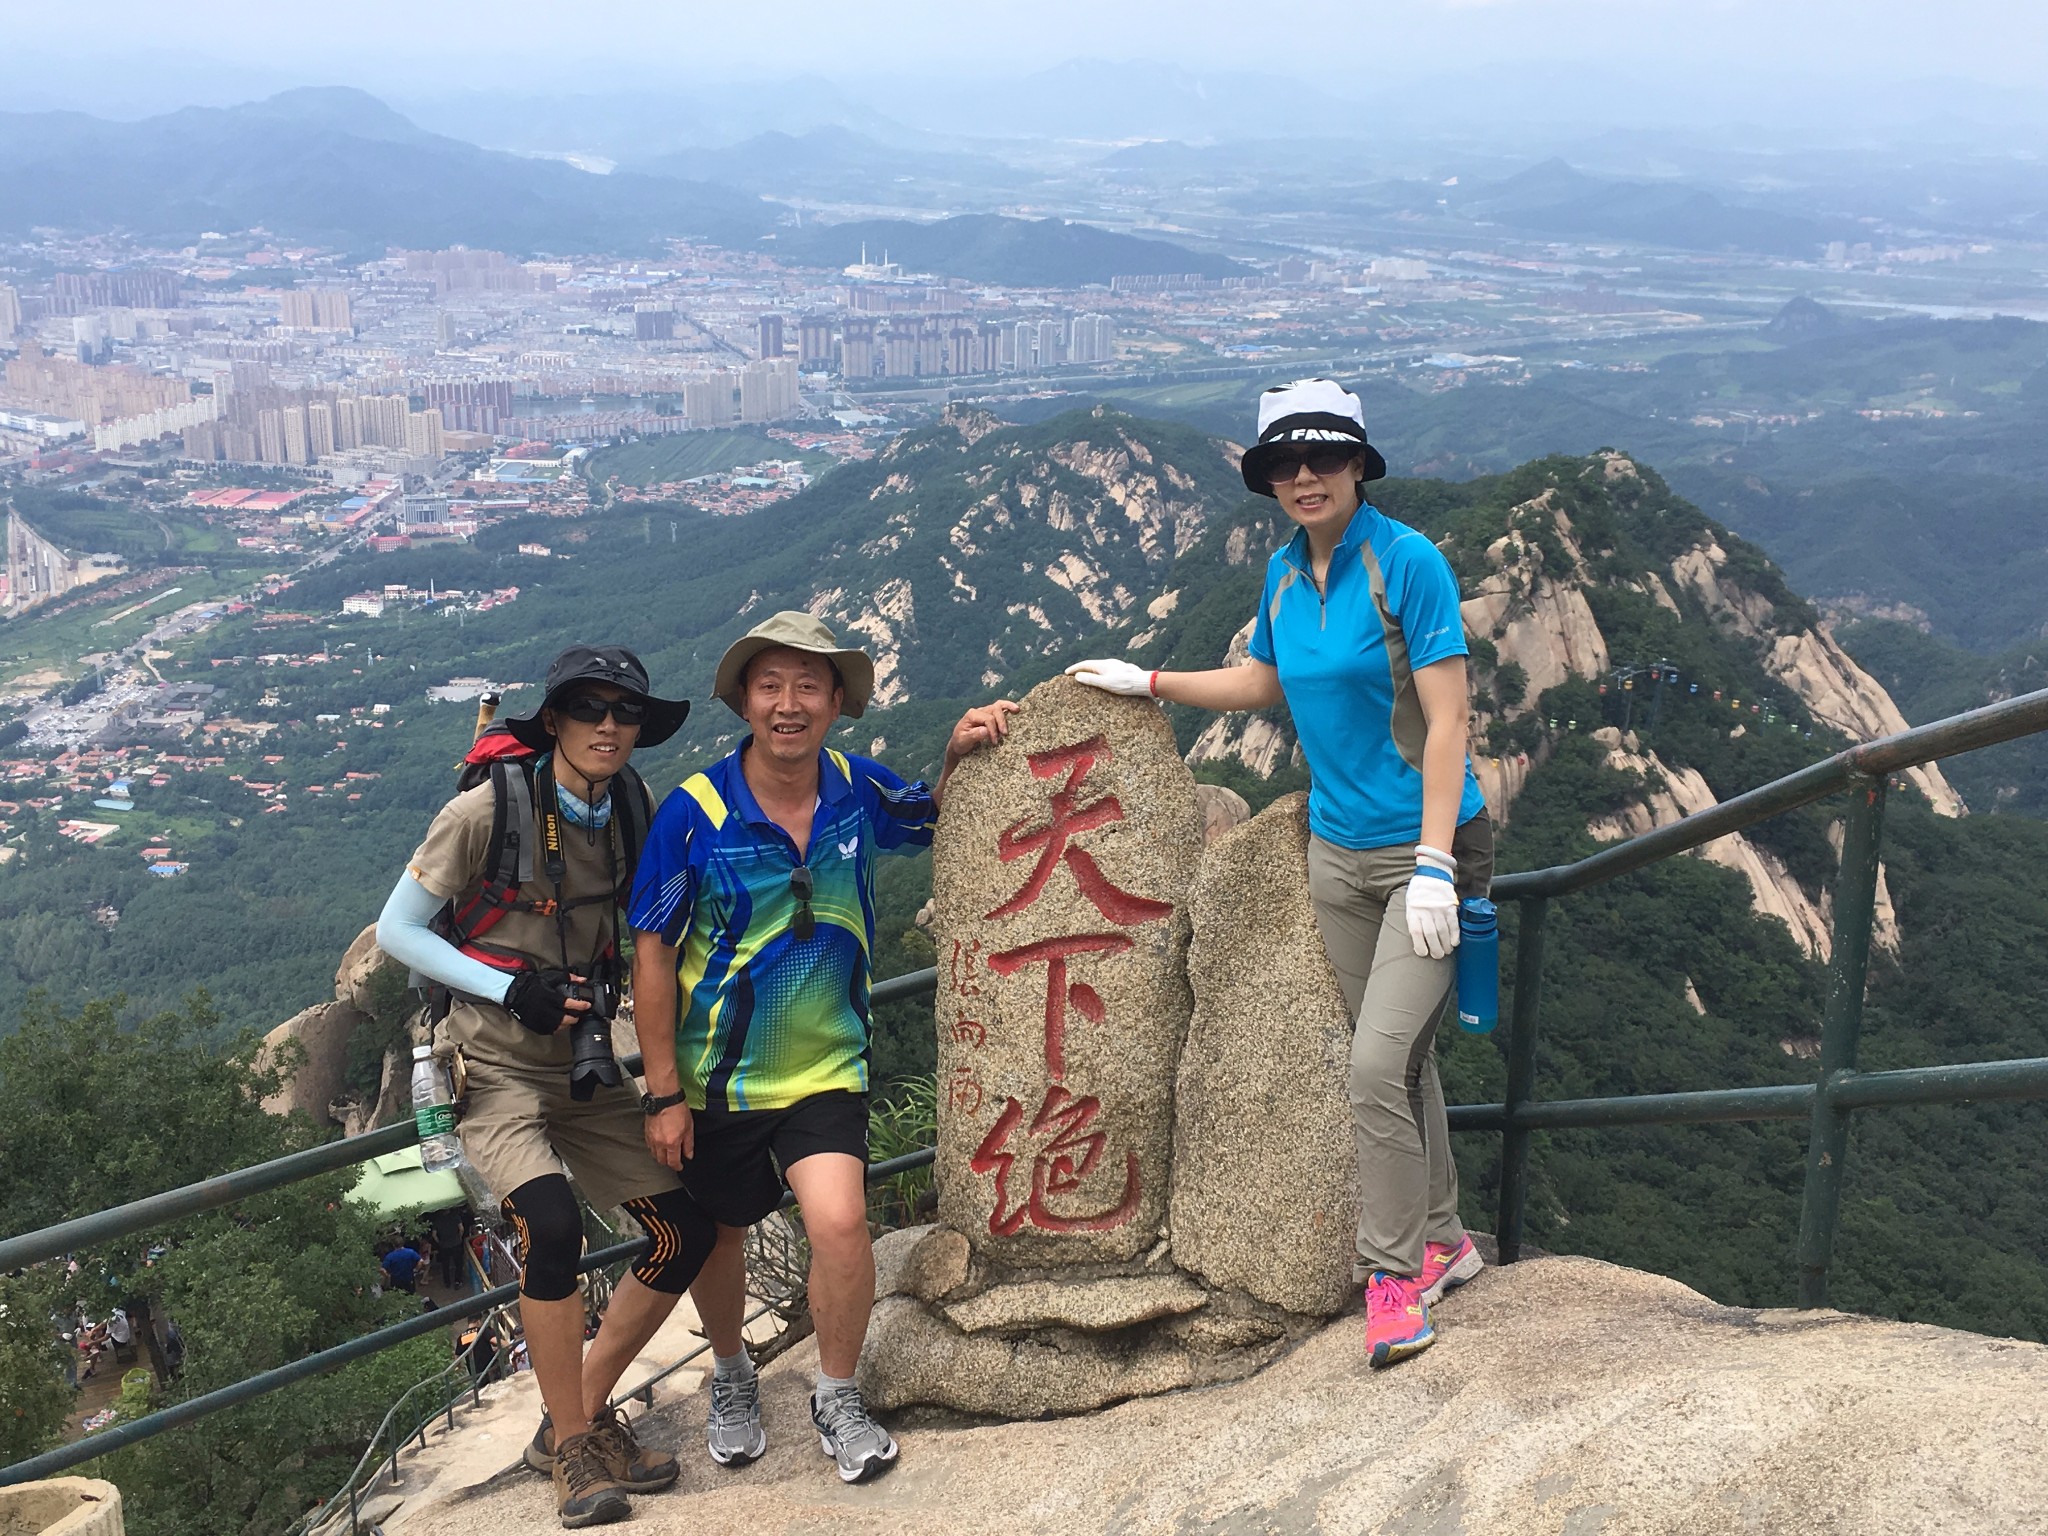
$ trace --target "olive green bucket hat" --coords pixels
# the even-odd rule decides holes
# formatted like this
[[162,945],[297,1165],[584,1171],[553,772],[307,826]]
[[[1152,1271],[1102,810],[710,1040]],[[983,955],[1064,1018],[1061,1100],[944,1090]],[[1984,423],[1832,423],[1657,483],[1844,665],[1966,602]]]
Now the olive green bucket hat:
[[825,657],[835,665],[844,688],[842,715],[856,718],[863,714],[874,688],[874,663],[862,649],[842,647],[824,622],[803,611],[785,610],[765,619],[727,649],[716,670],[713,693],[744,719],[745,686],[744,677],[747,664],[762,651],[784,647]]

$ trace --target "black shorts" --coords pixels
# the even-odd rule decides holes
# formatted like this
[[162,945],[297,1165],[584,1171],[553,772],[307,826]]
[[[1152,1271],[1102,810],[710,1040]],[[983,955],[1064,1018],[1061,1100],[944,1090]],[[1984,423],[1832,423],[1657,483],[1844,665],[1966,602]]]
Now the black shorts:
[[694,1156],[683,1165],[682,1178],[692,1197],[719,1225],[746,1228],[778,1208],[786,1189],[785,1170],[799,1160],[818,1153],[841,1153],[868,1161],[868,1111],[866,1095],[828,1090],[783,1109],[742,1111],[711,1108],[694,1112]]

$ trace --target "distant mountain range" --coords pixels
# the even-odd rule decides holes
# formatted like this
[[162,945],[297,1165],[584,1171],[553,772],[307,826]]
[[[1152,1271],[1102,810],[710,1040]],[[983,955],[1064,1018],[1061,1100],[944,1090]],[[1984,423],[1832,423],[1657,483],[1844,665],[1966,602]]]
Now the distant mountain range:
[[229,109],[192,108],[128,124],[72,113],[0,114],[0,231],[19,234],[39,225],[86,231],[120,230],[151,240],[189,241],[204,231],[260,227],[284,237],[357,249],[461,243],[522,253],[658,252],[664,239],[690,234],[731,242],[750,241],[773,223],[758,201],[725,187],[631,175],[595,177],[563,164],[492,151],[424,130],[364,92],[343,88],[306,88]]
[[900,175],[966,187],[1016,181],[1016,172],[987,157],[892,147],[848,129],[763,135],[727,150],[677,152],[604,176],[556,160],[481,148],[425,129],[366,93],[346,88],[306,88],[232,108],[192,108],[127,124],[69,112],[0,114],[0,233],[21,234],[41,226],[88,232],[121,231],[149,241],[188,242],[211,230],[263,229],[278,237],[361,251],[463,244],[520,254],[656,253],[683,235],[752,250],[769,238],[790,259],[838,267],[885,249],[914,271],[1036,287],[1088,283],[1122,273],[1195,273],[1215,277],[1246,270],[1224,258],[1078,224],[971,214],[928,224],[888,220],[777,230],[788,214],[762,197],[814,189],[871,200]]

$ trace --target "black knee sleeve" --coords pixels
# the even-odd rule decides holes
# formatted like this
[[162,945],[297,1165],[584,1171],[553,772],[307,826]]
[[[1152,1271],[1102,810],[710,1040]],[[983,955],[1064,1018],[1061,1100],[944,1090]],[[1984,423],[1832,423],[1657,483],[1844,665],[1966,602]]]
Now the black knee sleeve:
[[681,1185],[660,1193],[626,1201],[623,1208],[643,1227],[651,1241],[649,1251],[632,1266],[632,1275],[651,1290],[677,1296],[688,1289],[711,1252],[717,1237],[715,1224]]
[[583,1241],[582,1219],[577,1199],[566,1176],[558,1173],[531,1179],[504,1198],[501,1208],[517,1229],[522,1269],[521,1296],[542,1301],[562,1300],[576,1294]]

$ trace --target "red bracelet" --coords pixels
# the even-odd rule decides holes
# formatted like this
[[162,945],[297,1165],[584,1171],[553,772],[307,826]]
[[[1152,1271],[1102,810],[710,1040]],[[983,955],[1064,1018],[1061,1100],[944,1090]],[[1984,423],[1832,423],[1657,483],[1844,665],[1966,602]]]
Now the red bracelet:
[[1153,697],[1157,698],[1157,681],[1160,674],[1155,668],[1150,674],[1148,681],[1148,690]]

